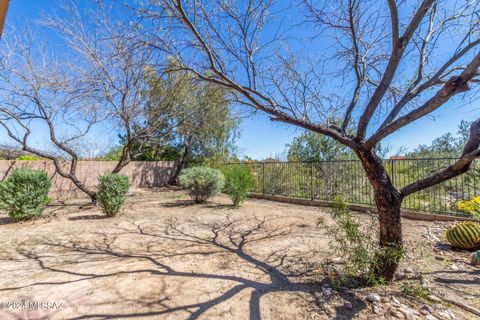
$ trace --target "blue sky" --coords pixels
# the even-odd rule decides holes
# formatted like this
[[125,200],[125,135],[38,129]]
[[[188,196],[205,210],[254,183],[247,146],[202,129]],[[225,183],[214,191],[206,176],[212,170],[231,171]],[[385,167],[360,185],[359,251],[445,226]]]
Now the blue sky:
[[[457,132],[457,127],[461,120],[473,120],[480,117],[480,109],[477,102],[465,104],[460,99],[449,103],[433,114],[434,119],[425,118],[406,127],[402,130],[388,137],[383,143],[391,146],[391,154],[395,153],[402,146],[410,150],[421,144],[428,144],[435,138],[446,132]],[[267,116],[258,113],[254,116],[243,120],[241,127],[241,136],[238,141],[238,149],[241,155],[257,159],[278,155],[285,149],[285,145],[302,131],[298,128],[284,124],[271,122]],[[56,5],[57,1],[41,0],[13,0],[7,18],[7,24],[23,25],[25,21],[33,22],[40,17],[41,10],[50,11]],[[107,142],[117,141],[115,133],[110,131],[105,132],[100,128],[96,133],[96,137]],[[46,138],[42,137],[42,133],[37,133],[33,140],[40,142]],[[6,138],[0,136],[0,143],[8,142]]]

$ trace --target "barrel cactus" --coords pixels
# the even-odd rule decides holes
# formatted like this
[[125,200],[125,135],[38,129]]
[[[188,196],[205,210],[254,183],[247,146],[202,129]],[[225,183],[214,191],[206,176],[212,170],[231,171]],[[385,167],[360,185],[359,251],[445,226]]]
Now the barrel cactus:
[[465,222],[461,222],[454,225],[449,228],[446,233],[446,237],[449,243],[454,247],[467,250],[475,249],[480,247],[480,223],[468,221]]

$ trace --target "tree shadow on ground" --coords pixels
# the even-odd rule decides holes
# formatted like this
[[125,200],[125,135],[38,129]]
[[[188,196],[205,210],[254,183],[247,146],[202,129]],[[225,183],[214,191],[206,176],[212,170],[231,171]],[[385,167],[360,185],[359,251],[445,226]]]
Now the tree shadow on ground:
[[193,200],[187,199],[183,199],[181,200],[177,200],[170,202],[162,203],[161,205],[162,207],[171,208],[179,207],[180,208],[184,208],[192,206],[197,205]]
[[79,220],[97,220],[111,218],[104,214],[90,214],[88,215],[84,215],[68,217],[68,220],[74,221]]
[[[248,318],[252,320],[262,320],[261,298],[272,293],[295,293],[315,304],[319,311],[325,308],[325,301],[330,298],[322,294],[322,280],[312,280],[317,271],[314,267],[307,265],[303,268],[290,269],[284,266],[287,258],[291,258],[293,254],[276,251],[260,258],[251,250],[250,245],[264,241],[268,245],[269,241],[291,234],[293,226],[280,229],[268,226],[266,219],[233,219],[226,217],[224,221],[212,223],[200,222],[196,220],[183,221],[169,220],[165,224],[153,226],[133,223],[127,227],[114,227],[109,232],[93,233],[96,241],[78,239],[40,242],[41,249],[20,246],[16,251],[27,260],[34,261],[40,268],[56,275],[63,274],[70,280],[58,281],[35,282],[21,286],[0,288],[4,293],[35,286],[56,285],[127,275],[149,274],[159,278],[159,283],[170,278],[216,280],[230,281],[233,285],[215,297],[200,302],[173,306],[168,296],[159,296],[151,302],[159,310],[130,313],[95,313],[77,316],[69,319],[101,319],[163,317],[171,317],[178,313],[186,314],[185,319],[197,319],[225,301],[233,299],[241,293],[248,293]],[[181,258],[187,256],[210,256],[218,254],[227,255],[242,262],[242,269],[251,268],[258,276],[250,278],[227,267],[219,273],[190,272],[179,270],[165,261],[176,257]],[[83,271],[86,264],[100,262],[104,265],[111,265],[118,261],[124,265],[140,261],[141,268],[128,267],[128,269],[108,273]],[[328,314],[329,318],[342,319],[350,319],[366,307],[365,303],[346,295],[345,299],[353,301],[354,307],[351,311],[343,307],[336,307],[336,314]],[[119,244],[121,237],[126,237],[140,241],[141,245],[128,249]],[[173,242],[177,245],[174,250],[168,251],[161,245],[166,242]],[[50,261],[52,253],[65,259],[61,264]],[[138,305],[146,305],[144,298],[133,301]],[[188,292],[184,292],[185,300],[188,300]],[[110,303],[116,303],[123,300],[117,300]]]

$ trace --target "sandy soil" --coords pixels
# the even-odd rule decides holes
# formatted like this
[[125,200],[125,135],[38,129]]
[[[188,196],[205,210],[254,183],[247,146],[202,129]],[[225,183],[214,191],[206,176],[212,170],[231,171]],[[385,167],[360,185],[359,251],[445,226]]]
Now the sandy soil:
[[[328,210],[256,200],[247,201],[240,209],[233,209],[227,197],[220,196],[204,205],[193,205],[182,191],[138,191],[130,197],[123,212],[115,218],[104,218],[97,208],[82,205],[87,200],[77,199],[63,205],[48,207],[46,218],[14,224],[4,215],[0,215],[0,319],[221,319],[390,319],[393,315],[364,299],[368,293],[375,292],[386,300],[395,295],[403,304],[419,309],[425,303],[401,294],[401,281],[392,286],[334,291],[325,290],[321,264],[332,257],[325,233],[317,225],[318,216],[328,216]],[[467,253],[450,251],[432,240],[432,234],[439,234],[447,225],[440,223],[404,220],[408,255],[401,268],[408,277],[418,277],[419,270],[436,295],[456,298],[475,307],[480,307],[480,270],[467,264]],[[450,309],[457,319],[475,319],[474,315],[454,306],[429,303],[439,310]],[[352,309],[345,307],[345,300],[352,303]],[[35,307],[32,302],[45,303]]]

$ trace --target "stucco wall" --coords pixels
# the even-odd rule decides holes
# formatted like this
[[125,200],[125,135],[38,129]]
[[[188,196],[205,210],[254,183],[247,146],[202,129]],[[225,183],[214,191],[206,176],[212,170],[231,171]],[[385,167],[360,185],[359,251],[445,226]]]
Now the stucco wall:
[[[160,161],[162,162],[131,162],[120,172],[130,177],[131,189],[151,187],[157,187],[165,185],[174,173],[175,162]],[[55,167],[51,161],[30,161],[8,160],[0,160],[0,180],[2,180],[10,173],[12,169],[19,167],[26,167],[39,170],[44,170],[50,175],[52,182],[51,195],[57,198],[62,198],[71,197],[82,193],[68,180],[56,174]],[[77,177],[83,181],[88,187],[96,188],[98,176],[105,172],[112,171],[116,164],[116,161],[80,161],[77,168]],[[68,168],[68,162],[61,164]]]

